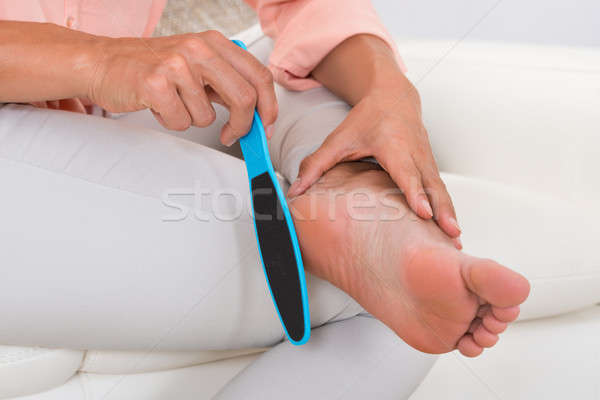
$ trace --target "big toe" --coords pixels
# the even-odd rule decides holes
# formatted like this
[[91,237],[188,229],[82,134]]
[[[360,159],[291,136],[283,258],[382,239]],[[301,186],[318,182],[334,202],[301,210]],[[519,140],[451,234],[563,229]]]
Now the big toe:
[[524,302],[529,295],[530,285],[527,279],[520,274],[505,267],[491,260],[472,258],[463,265],[462,272],[465,281],[470,290],[487,302],[498,307],[509,307],[518,305]]

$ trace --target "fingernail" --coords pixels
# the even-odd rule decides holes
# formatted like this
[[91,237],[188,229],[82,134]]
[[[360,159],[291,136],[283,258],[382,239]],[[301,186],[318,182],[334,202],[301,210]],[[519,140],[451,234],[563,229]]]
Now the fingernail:
[[429,217],[431,217],[433,216],[433,212],[428,200],[424,199],[421,202],[425,211],[426,211]]
[[272,139],[271,138],[273,135],[273,125],[269,125],[266,129],[266,135],[268,139]]
[[449,221],[459,232],[462,232],[462,230],[458,224],[455,218],[451,217],[450,216]]
[[224,142],[224,145],[228,147],[232,146],[235,142],[236,141],[235,138],[233,138],[229,140]]

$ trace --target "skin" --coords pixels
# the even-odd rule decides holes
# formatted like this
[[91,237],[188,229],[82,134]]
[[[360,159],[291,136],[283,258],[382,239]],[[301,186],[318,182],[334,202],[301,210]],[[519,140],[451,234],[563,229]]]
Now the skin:
[[433,221],[420,218],[411,209],[389,174],[370,163],[358,162],[348,162],[339,164],[328,170],[318,182],[301,195],[289,201],[306,268],[312,273],[332,283],[350,295],[375,317],[387,325],[408,344],[421,351],[429,353],[445,353],[457,349],[465,356],[474,357],[496,344],[500,334],[519,315],[519,306],[528,296],[531,287],[524,277],[492,260],[470,256],[455,248],[451,240]]

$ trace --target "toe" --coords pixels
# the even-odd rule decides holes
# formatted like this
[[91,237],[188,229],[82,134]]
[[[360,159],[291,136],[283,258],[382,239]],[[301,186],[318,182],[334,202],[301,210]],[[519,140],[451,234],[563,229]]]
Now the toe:
[[504,307],[506,308],[498,307],[492,307],[492,312],[495,318],[503,322],[511,322],[516,320],[520,312],[520,309],[517,305],[512,307]]
[[482,347],[491,347],[495,345],[499,339],[498,335],[487,330],[482,323],[472,334],[474,340],[476,344]]
[[518,305],[525,301],[529,294],[530,286],[526,278],[519,274],[491,260],[482,259],[470,257],[461,270],[465,282],[470,290],[490,304],[500,307],[509,307]]
[[468,334],[462,337],[459,341],[457,347],[461,354],[467,357],[475,357],[479,355],[483,352],[483,348],[476,343],[472,335]]
[[502,333],[507,327],[507,323],[499,320],[495,317],[490,310],[482,319],[483,326],[489,331],[496,334]]

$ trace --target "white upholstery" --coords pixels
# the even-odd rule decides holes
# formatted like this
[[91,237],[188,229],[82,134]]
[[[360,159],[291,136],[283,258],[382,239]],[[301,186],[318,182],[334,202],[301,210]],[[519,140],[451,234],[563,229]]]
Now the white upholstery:
[[164,371],[139,374],[117,375],[80,373],[72,377],[68,382],[51,390],[34,395],[21,397],[18,400],[132,400],[136,399],[155,400],[175,399],[180,400],[200,400],[209,399],[234,376],[254,359],[253,354],[214,362],[186,368],[169,369]]
[[40,392],[55,387],[64,383],[78,371],[81,366],[85,352],[75,350],[34,348],[10,346],[0,346],[0,398],[6,398],[24,394]]
[[523,322],[518,323],[501,335],[502,339],[496,347],[486,350],[480,358],[468,359],[453,353],[440,357],[429,374],[409,400],[421,400],[442,399],[446,400],[551,399],[598,399],[600,363],[600,306],[594,306],[586,310],[557,317]]
[[251,354],[260,353],[264,349],[246,349],[244,350],[220,351],[212,351],[168,352],[164,351],[160,352],[126,351],[88,351],[79,371],[98,374],[133,374],[168,370],[169,369],[182,368]]
[[[451,43],[399,40],[399,45],[424,101],[426,124],[429,128],[448,132],[434,144],[440,164],[444,164],[444,141],[454,141],[453,130],[469,131],[468,140],[476,140],[484,133],[492,146],[496,143],[535,146],[542,155],[550,140],[568,155],[574,141],[589,143],[589,151],[581,155],[578,163],[562,163],[560,155],[535,164],[516,152],[506,164],[507,154],[498,154],[497,158],[480,159],[477,154],[468,152],[469,142],[465,141],[464,165],[444,165],[445,169],[460,174],[465,164],[474,163],[480,172],[476,178],[501,182],[531,201],[568,201],[588,212],[598,214],[590,205],[600,197],[597,181],[600,159],[596,157],[600,143],[600,50],[483,43],[462,44],[445,57]],[[544,320],[520,322],[503,334],[501,343],[476,360],[465,360],[453,353],[442,357],[411,399],[456,399],[595,398],[598,394],[597,377],[600,370],[600,306]],[[150,354],[119,352],[88,352],[86,357],[79,351],[0,347],[0,399],[55,388],[49,391],[23,398],[30,400],[100,400],[118,382],[108,399],[208,399],[256,356],[247,355],[214,362],[218,358],[227,358],[236,354],[211,352]],[[582,232],[570,232],[556,243],[564,246],[565,262],[571,263],[574,276],[550,278],[554,271],[540,270],[534,285],[533,301],[524,307],[524,316],[536,316],[551,308],[555,312],[571,311],[595,300],[600,289],[600,266],[587,262],[586,255],[596,250],[598,226],[581,220]],[[540,299],[535,297],[535,285],[552,285],[556,296]],[[496,161],[507,165],[501,176],[486,167]],[[559,216],[537,215],[540,223]]]

